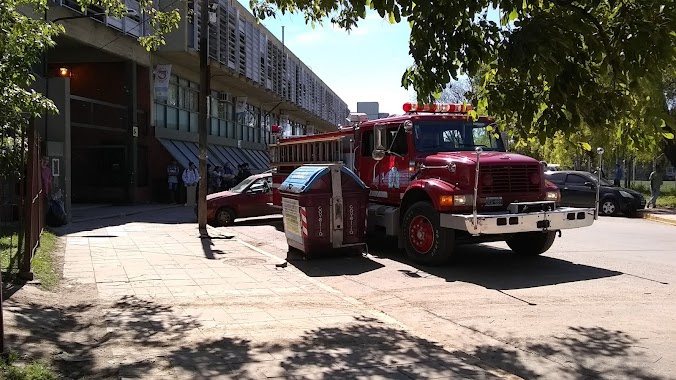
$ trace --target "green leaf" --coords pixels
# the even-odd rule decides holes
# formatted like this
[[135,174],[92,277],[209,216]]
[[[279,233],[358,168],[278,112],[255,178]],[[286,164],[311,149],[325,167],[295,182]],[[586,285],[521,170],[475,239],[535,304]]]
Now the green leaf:
[[672,140],[674,139],[674,134],[669,132],[663,132],[662,135],[665,139]]
[[592,149],[591,145],[590,144],[586,142],[581,142],[580,145],[583,149],[590,152]]

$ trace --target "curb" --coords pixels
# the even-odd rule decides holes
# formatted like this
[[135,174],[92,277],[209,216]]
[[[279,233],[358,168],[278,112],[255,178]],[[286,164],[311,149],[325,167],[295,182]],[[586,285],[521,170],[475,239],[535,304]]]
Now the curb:
[[647,213],[641,213],[640,217],[643,219],[646,219],[662,223],[671,225],[676,226],[676,219],[664,217],[658,215]]
[[145,213],[164,210],[176,208],[183,207],[182,205],[166,205],[168,206],[149,209],[116,214],[99,216],[81,219],[73,220],[68,224],[74,224],[92,221],[107,219],[123,217]]

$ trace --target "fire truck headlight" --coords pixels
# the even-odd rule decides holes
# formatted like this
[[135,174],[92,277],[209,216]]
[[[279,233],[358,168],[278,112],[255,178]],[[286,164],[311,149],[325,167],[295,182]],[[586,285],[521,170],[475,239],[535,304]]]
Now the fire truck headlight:
[[453,198],[454,204],[457,206],[464,206],[469,204],[470,202],[471,204],[471,196],[463,195],[455,195]]
[[555,201],[555,202],[559,201],[559,193],[555,191],[550,191],[546,192],[546,197],[545,197],[547,201]]

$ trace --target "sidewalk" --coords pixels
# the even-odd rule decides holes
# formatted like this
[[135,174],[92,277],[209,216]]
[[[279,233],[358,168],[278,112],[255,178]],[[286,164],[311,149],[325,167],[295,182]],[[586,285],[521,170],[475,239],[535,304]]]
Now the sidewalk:
[[58,296],[26,287],[4,303],[8,347],[34,357],[52,357],[60,368],[74,378],[211,379],[363,379],[410,379],[417,378],[470,379],[517,378],[497,369],[483,368],[481,363],[464,353],[412,334],[399,322],[307,276],[292,266],[284,266],[282,260],[211,228],[211,239],[200,239],[191,210],[181,207],[128,217],[81,224],[65,238],[64,289]]
[[89,222],[95,220],[119,217],[124,217],[141,213],[179,207],[178,205],[155,203],[143,204],[120,206],[116,206],[105,204],[74,204],[72,207],[72,219],[71,223],[76,223]]
[[638,216],[642,218],[647,219],[676,226],[676,210],[672,209],[655,209],[651,208],[638,211]]

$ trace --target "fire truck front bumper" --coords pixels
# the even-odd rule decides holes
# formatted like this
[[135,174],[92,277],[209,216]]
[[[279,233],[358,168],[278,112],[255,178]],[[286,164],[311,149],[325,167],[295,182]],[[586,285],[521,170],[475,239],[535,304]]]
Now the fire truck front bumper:
[[487,213],[477,214],[475,226],[473,214],[451,214],[445,213],[440,215],[440,225],[444,228],[466,231],[473,235],[504,234],[543,231],[553,231],[591,226],[594,221],[595,210],[591,208],[559,208],[552,211],[527,212],[519,213]]

